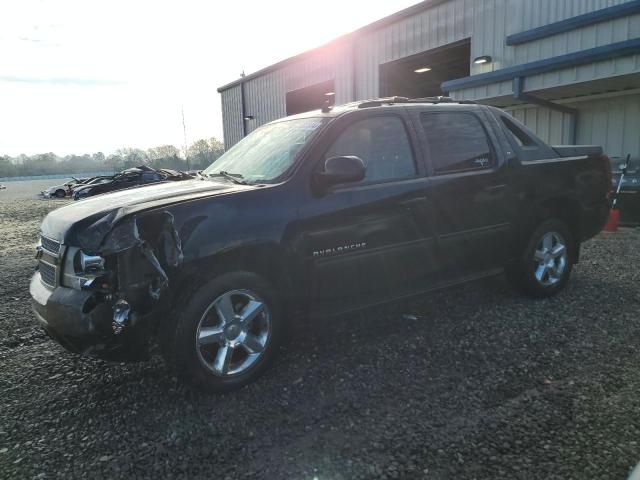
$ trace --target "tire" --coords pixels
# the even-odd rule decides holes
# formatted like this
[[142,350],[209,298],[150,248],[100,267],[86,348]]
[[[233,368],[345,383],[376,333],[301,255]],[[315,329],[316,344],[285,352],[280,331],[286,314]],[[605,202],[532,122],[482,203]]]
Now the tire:
[[282,305],[270,285],[256,274],[245,272],[232,272],[220,276],[204,284],[188,297],[178,317],[173,334],[165,343],[165,359],[171,364],[180,380],[200,390],[211,392],[226,392],[240,388],[257,379],[267,368],[276,355],[283,338],[285,322]]
[[576,253],[577,246],[571,231],[566,223],[557,219],[548,219],[537,226],[529,237],[520,256],[507,270],[507,275],[512,284],[525,294],[535,298],[546,298],[555,295],[564,289],[570,277]]
[[55,197],[60,198],[64,198],[66,197],[66,193],[64,190],[60,189],[57,189],[55,193]]

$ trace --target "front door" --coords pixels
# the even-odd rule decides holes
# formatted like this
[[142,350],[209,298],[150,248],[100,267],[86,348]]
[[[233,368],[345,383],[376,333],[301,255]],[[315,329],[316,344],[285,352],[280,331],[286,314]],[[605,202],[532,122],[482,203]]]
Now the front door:
[[306,289],[316,310],[336,312],[384,301],[421,288],[435,269],[434,256],[435,234],[430,216],[432,212],[427,199],[428,181],[424,175],[403,115],[386,114],[382,115],[359,112],[347,124],[347,119],[339,119],[334,126],[335,138],[319,157],[315,168],[322,168],[327,157],[354,155],[362,158],[366,168],[366,177],[360,182],[335,186],[320,194],[312,195],[302,202],[299,255],[305,259],[305,271],[312,272]]

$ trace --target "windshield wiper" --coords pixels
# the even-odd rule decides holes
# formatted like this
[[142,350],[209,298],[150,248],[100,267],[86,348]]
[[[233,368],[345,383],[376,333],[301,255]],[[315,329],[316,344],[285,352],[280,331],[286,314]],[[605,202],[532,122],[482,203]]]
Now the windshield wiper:
[[233,182],[234,183],[244,185],[248,185],[248,181],[242,180],[242,175],[240,174],[232,174],[228,172],[224,171],[220,171],[219,173],[215,174],[209,174],[210,177],[215,176],[221,176]]

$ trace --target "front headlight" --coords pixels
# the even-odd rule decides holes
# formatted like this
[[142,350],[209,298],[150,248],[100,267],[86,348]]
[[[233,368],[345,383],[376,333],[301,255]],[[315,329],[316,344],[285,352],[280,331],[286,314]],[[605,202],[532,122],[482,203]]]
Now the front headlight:
[[105,262],[103,257],[86,254],[76,247],[68,247],[65,255],[62,279],[62,285],[68,287],[81,290],[85,283],[90,281],[104,274],[104,268]]
[[79,273],[84,274],[92,274],[99,273],[103,272],[105,263],[104,258],[96,255],[88,255],[80,250],[77,256],[79,265]]

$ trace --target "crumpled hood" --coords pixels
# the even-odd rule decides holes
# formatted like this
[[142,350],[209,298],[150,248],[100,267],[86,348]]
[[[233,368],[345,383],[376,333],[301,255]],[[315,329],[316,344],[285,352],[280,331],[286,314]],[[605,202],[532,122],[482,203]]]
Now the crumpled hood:
[[214,181],[193,179],[179,182],[169,182],[122,190],[97,196],[82,200],[50,212],[43,221],[41,231],[44,236],[68,245],[84,247],[94,250],[115,223],[125,216],[137,212],[199,198],[237,192],[256,188],[251,186],[220,183]]

